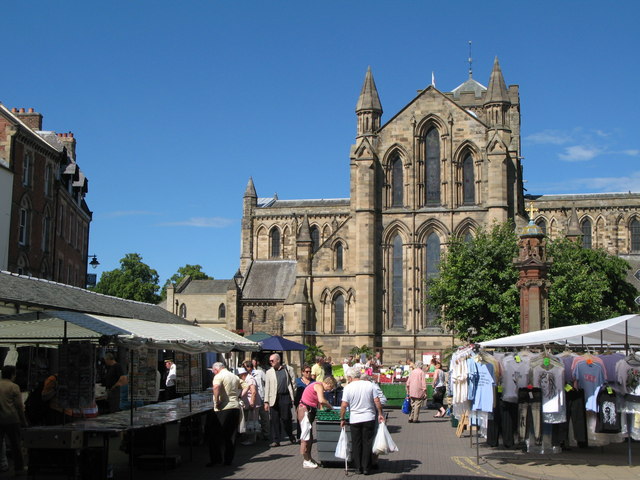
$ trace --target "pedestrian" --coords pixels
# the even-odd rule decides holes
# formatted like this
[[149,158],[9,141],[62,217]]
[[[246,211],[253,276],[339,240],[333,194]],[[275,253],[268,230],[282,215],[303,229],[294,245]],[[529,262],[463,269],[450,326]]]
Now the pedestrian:
[[[261,367],[259,359],[254,357],[251,361],[246,361],[243,366],[251,372],[252,376],[256,379],[256,383],[259,395],[260,395],[264,402],[265,394],[266,374],[263,368]],[[261,429],[261,434],[262,440],[269,441],[270,437],[270,413],[263,408],[259,408],[259,417]],[[247,363],[250,363],[250,371]]]
[[419,423],[419,414],[422,403],[426,397],[426,390],[427,388],[423,362],[419,361],[415,363],[415,367],[410,373],[407,379],[406,386],[407,395],[409,396],[411,404],[411,410],[408,421],[410,423]]
[[350,427],[352,448],[351,453],[353,464],[357,472],[366,475],[371,474],[372,452],[377,415],[378,422],[383,423],[384,417],[380,400],[377,396],[371,382],[361,380],[361,371],[352,368],[347,371],[348,383],[343,392],[340,414],[341,428],[346,426],[345,414],[348,406],[350,414],[349,423]]
[[316,356],[316,363],[312,366],[311,373],[311,379],[315,381],[321,382],[325,376],[324,367],[324,357],[320,356]]
[[332,358],[333,357],[329,356],[324,359],[323,365],[324,373],[325,378],[326,377],[333,377],[333,363]]
[[446,390],[445,378],[445,374],[442,368],[441,362],[438,359],[435,363],[435,367],[433,383],[434,389],[433,398],[433,402],[435,407],[438,411],[434,416],[434,418],[439,418],[445,416],[446,411],[443,405],[443,402]]
[[[296,378],[296,388],[294,400],[294,406],[297,412],[298,407],[304,391],[307,386],[314,382],[311,378],[311,367],[306,363],[302,366],[301,373],[301,377]],[[300,438],[300,423],[298,420],[297,425],[297,435],[298,441]]]
[[231,465],[235,452],[235,440],[240,418],[240,410],[239,395],[245,384],[234,374],[227,369],[225,363],[217,362],[212,365],[213,377],[213,411],[209,412],[206,431],[208,439],[210,461],[205,466],[212,467],[218,464]]
[[[330,376],[325,378],[322,382],[312,382],[304,389],[297,411],[298,424],[300,424],[306,414],[310,423],[313,424],[318,409],[323,406],[327,409],[331,410],[332,406],[324,396],[324,392],[333,390],[336,386],[336,382],[334,378]],[[301,440],[301,446],[300,450],[303,457],[303,468],[318,468],[318,464],[311,456],[311,452],[313,441],[312,426],[310,436],[308,440]]]
[[272,367],[266,373],[264,409],[270,413],[270,433],[271,447],[279,447],[283,429],[291,443],[297,443],[293,434],[292,421],[292,407],[293,403],[295,386],[293,369],[289,366],[283,365],[279,354],[272,354],[269,361]]
[[172,359],[165,359],[165,366],[167,370],[167,376],[165,382],[165,391],[166,399],[169,400],[177,398],[176,382],[177,372],[177,368],[175,364]]
[[259,415],[258,411],[262,406],[262,399],[258,393],[256,381],[246,368],[240,367],[238,370],[238,376],[245,384],[240,396],[242,401],[242,413],[244,416],[246,430],[242,435],[241,445],[253,445],[256,441],[257,432],[254,425],[258,422]]
[[26,474],[23,461],[20,428],[27,426],[22,397],[19,386],[14,382],[16,377],[16,367],[12,365],[6,365],[2,367],[0,383],[0,438],[7,438],[10,443],[13,459],[15,475],[22,475]]
[[128,381],[122,366],[116,361],[113,353],[109,352],[104,355],[104,360],[107,370],[104,381],[107,392],[107,397],[109,413],[114,413],[120,411],[120,403],[121,387],[127,384]]

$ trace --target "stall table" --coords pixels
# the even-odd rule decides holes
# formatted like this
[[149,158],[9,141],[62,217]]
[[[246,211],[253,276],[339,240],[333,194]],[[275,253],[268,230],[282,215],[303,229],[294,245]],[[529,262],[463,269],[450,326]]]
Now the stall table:
[[[340,463],[344,464],[344,459],[336,458],[335,451],[341,431],[339,414],[340,412],[339,408],[335,408],[330,411],[318,410],[316,417],[316,428],[318,460],[324,464],[331,463]],[[350,430],[347,423],[346,430],[349,439],[351,443]],[[348,421],[349,415],[348,410],[345,417]]]

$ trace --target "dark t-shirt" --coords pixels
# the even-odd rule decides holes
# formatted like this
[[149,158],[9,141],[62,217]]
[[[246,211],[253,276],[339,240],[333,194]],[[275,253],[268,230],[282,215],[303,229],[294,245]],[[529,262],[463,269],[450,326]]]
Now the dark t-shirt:
[[109,367],[105,376],[105,386],[108,390],[115,385],[119,379],[119,378],[125,374],[122,367],[119,363],[115,363]]

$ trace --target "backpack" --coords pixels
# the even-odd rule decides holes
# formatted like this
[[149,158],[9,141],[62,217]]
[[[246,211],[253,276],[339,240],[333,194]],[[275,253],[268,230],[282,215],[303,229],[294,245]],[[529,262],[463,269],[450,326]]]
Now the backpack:
[[25,405],[25,414],[29,425],[43,425],[45,422],[45,417],[49,407],[49,401],[43,400],[42,393],[46,379],[42,379],[28,395],[24,405]]

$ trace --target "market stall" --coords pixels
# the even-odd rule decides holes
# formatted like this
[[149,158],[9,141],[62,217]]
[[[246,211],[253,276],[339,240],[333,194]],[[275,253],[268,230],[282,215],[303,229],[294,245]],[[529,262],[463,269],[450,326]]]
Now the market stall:
[[[129,401],[135,407],[126,412],[111,413],[90,419],[80,419],[65,425],[29,427],[24,434],[30,452],[30,468],[37,469],[49,458],[61,455],[48,455],[46,451],[51,449],[74,450],[73,458],[84,458],[88,451],[93,451],[92,457],[101,458],[96,463],[102,465],[99,478],[106,477],[106,458],[97,454],[107,455],[109,434],[128,431],[133,438],[133,432],[161,426],[167,423],[194,416],[211,409],[211,396],[198,397],[191,394],[175,401],[135,408],[138,400],[155,400],[150,392],[155,391],[157,350],[170,350],[183,357],[184,379],[183,394],[201,391],[201,382],[191,382],[200,365],[194,359],[201,353],[210,352],[225,353],[233,350],[256,351],[260,349],[258,344],[220,328],[208,328],[182,324],[157,323],[144,320],[96,315],[67,311],[46,311],[0,317],[0,344],[21,346],[54,347],[58,348],[59,399],[63,409],[81,409],[94,402],[94,372],[96,361],[96,349],[100,347],[123,348],[129,352]],[[89,445],[89,437],[97,435],[103,438],[103,445],[98,447]],[[133,446],[129,452],[133,459]]]

